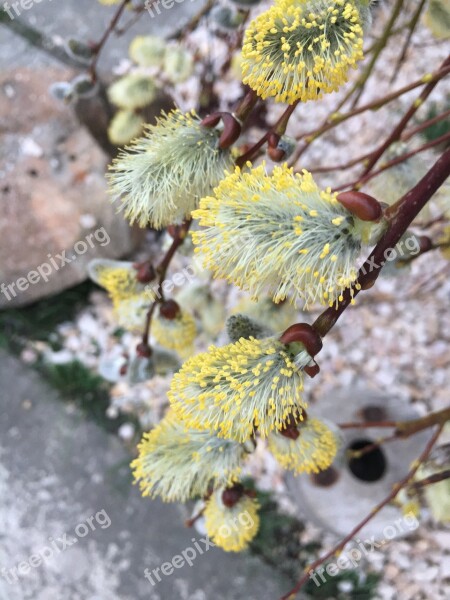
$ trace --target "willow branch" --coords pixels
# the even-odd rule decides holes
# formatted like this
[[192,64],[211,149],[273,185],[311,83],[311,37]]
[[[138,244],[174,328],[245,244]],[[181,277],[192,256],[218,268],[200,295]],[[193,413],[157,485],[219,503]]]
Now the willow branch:
[[[407,125],[418,109],[425,101],[437,85],[439,79],[428,82],[417,99],[415,99],[398,124],[377,151],[373,153],[366,166],[362,175],[365,175],[369,173],[389,146],[394,142],[400,139],[402,133]],[[450,56],[448,56],[441,66],[440,70],[447,69],[450,65]]]
[[93,82],[97,81],[97,65],[102,51],[104,47],[110,36],[115,29],[126,7],[131,0],[122,0],[103,35],[99,41],[93,45],[92,49],[94,56],[89,69],[89,72]]
[[450,73],[450,66],[446,66],[432,73],[426,74],[419,79],[393,92],[345,113],[331,113],[325,122],[319,127],[304,133],[296,139],[304,141],[304,145],[296,150],[292,156],[289,162],[292,166],[296,163],[298,159],[312,142],[317,139],[330,130],[342,123],[352,118],[369,110],[376,110],[411,91],[426,84],[436,83]]
[[274,133],[281,136],[285,133],[288,122],[299,102],[297,99],[293,104],[289,105],[275,124],[248,150],[236,160],[236,165],[241,167],[255,156],[263,145],[267,142],[271,134]]
[[437,473],[436,473],[419,481],[411,483],[408,487],[408,492],[415,492],[420,490],[429,485],[435,484],[445,480],[450,479],[450,469],[448,469]]
[[11,19],[4,10],[0,10],[0,24],[6,27],[33,46],[49,55],[60,62],[74,68],[80,68],[80,63],[70,57],[62,46],[56,45],[54,41],[43,33],[18,18]]
[[373,54],[369,63],[365,69],[361,77],[356,82],[352,91],[352,94],[357,91],[356,95],[353,99],[352,104],[352,108],[355,107],[364,91],[366,84],[375,66],[378,59],[385,47],[393,30],[395,24],[403,7],[404,0],[398,0],[392,10],[391,16],[382,35],[377,42],[376,46],[374,49]]
[[333,189],[333,191],[338,191],[347,188],[359,189],[368,181],[374,178],[386,170],[387,170],[394,166],[404,162],[413,156],[439,145],[450,141],[450,132],[448,132],[434,139],[411,151],[384,163],[381,167],[376,170],[369,173],[364,176],[362,176],[351,183],[344,184]]
[[346,289],[343,294],[343,300],[335,307],[329,307],[317,318],[313,325],[317,332],[323,337],[329,332],[352,301],[362,289],[367,289],[373,285],[378,277],[385,262],[385,252],[395,247],[411,223],[450,174],[450,149],[447,149],[422,179],[404,196],[395,204],[388,209],[385,214],[389,224],[385,233],[370,254],[368,258],[361,268],[355,286],[351,289]]
[[151,305],[147,313],[142,340],[142,342],[145,348],[149,349],[149,339],[152,321],[157,304],[165,301],[163,286],[166,277],[167,271],[178,249],[184,241],[188,232],[192,222],[191,220],[187,220],[177,228],[171,245],[160,263],[156,268],[156,272],[158,277],[158,283],[157,290],[155,294],[156,298]]
[[447,118],[450,114],[450,109],[449,109],[432,118],[426,120],[416,126],[409,129],[409,130],[405,131],[401,138],[403,141],[407,141],[416,134],[421,132],[431,126]]
[[422,13],[426,4],[427,0],[420,0],[419,4],[413,16],[408,25],[408,33],[406,38],[402,49],[397,60],[390,82],[392,84],[395,80],[405,60],[410,43],[417,26]]

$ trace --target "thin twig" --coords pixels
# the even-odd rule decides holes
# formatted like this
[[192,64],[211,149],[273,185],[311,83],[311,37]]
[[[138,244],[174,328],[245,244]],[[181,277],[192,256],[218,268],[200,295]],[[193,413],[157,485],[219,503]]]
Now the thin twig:
[[347,188],[358,189],[368,181],[394,166],[402,163],[413,156],[417,154],[444,143],[450,140],[450,132],[448,132],[411,151],[393,159],[385,163],[375,171],[373,171],[364,176],[360,177],[352,182],[344,184],[333,189],[333,191],[339,191]]
[[415,492],[420,490],[427,486],[446,480],[450,478],[450,469],[448,469],[429,476],[419,481],[415,482],[408,486],[408,492]]
[[441,121],[447,118],[450,114],[450,109],[449,109],[432,118],[426,120],[416,126],[411,128],[404,132],[404,133],[401,137],[402,141],[407,141],[416,134]]
[[188,232],[192,221],[188,220],[177,228],[171,245],[167,251],[160,264],[156,267],[156,271],[158,278],[158,285],[155,294],[155,298],[148,310],[142,338],[142,343],[146,348],[150,348],[149,343],[149,339],[152,320],[154,316],[156,305],[165,301],[163,285],[166,277],[167,271],[178,249],[184,241]]
[[352,109],[356,106],[364,91],[367,82],[374,68],[379,57],[386,46],[387,43],[402,9],[404,0],[397,0],[396,3],[392,9],[391,16],[383,32],[383,34],[379,39],[375,48],[373,54],[369,63],[365,69],[361,77],[356,82],[352,93],[357,90],[357,92],[352,101]]
[[89,69],[89,72],[93,82],[97,81],[97,65],[102,51],[107,41],[112,33],[115,29],[126,7],[131,0],[122,0],[103,35],[99,41],[93,45],[92,49],[94,56]]
[[411,42],[412,37],[419,22],[420,17],[426,4],[427,0],[420,0],[419,4],[413,16],[408,25],[408,34],[406,38],[402,49],[397,60],[390,82],[392,84],[395,80],[405,60],[407,53],[409,47]]
[[294,165],[310,144],[327,132],[342,123],[352,118],[369,110],[376,110],[411,91],[426,84],[429,85],[437,82],[450,73],[450,65],[431,73],[423,76],[419,79],[393,92],[345,113],[332,113],[322,125],[301,135],[296,139],[301,140],[303,139],[304,145],[296,150],[293,154],[289,162],[290,165]]
[[[409,122],[419,108],[425,101],[434,89],[438,83],[439,79],[430,81],[424,88],[416,100],[414,100],[402,118],[394,129],[381,146],[374,152],[366,165],[362,175],[364,176],[369,173],[389,146],[394,142],[400,139],[401,135]],[[442,70],[450,66],[450,56],[448,56],[439,69]]]

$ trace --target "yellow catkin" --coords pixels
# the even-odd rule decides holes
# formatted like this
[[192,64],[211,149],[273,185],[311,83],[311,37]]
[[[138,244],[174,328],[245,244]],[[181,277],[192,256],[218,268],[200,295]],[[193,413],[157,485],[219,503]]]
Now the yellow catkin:
[[203,228],[193,233],[192,238],[205,266],[218,278],[222,278],[251,293],[255,299],[270,292],[275,303],[288,298],[295,304],[302,302],[305,307],[316,302],[331,306],[335,305],[344,290],[351,287],[357,278],[357,260],[363,244],[368,240],[372,225],[359,220],[342,206],[330,189],[320,190],[309,172],[295,173],[285,165],[276,167],[270,175],[265,171],[265,165],[243,172],[238,168],[221,181],[214,191],[214,195],[203,198],[198,209],[192,213]]
[[303,367],[310,363],[310,357],[304,349],[294,356],[275,337],[261,340],[240,338],[237,342],[221,347],[211,346],[208,351],[195,356],[184,363],[183,367],[173,378],[169,392],[169,400],[175,412],[189,427],[217,431],[219,436],[243,442],[249,439],[257,429],[262,437],[267,436],[270,431],[281,428],[290,415],[297,417],[305,406],[302,392],[303,386]]
[[279,463],[286,469],[293,470],[296,474],[305,473],[317,473],[329,467],[335,458],[338,448],[338,436],[322,421],[315,418],[308,418],[297,426],[300,434],[295,441],[278,433],[271,433],[268,438],[268,447]]
[[278,0],[270,8],[251,22],[245,34],[242,53],[243,82],[251,87],[264,99],[271,97],[278,102],[292,103],[298,100],[304,101],[318,99],[325,93],[336,91],[347,80],[349,68],[355,67],[357,61],[363,59],[363,7],[347,0]]
[[226,507],[221,500],[221,489],[213,494],[208,501],[204,511],[205,525],[206,531],[208,535],[216,545],[226,551],[239,552],[246,549],[258,532],[260,522],[258,512],[259,505],[255,500],[244,496],[231,508]]
[[165,501],[186,501],[192,498],[206,495],[211,483],[221,486],[236,482],[243,462],[247,454],[247,450],[243,445],[233,441],[221,439],[208,432],[189,429],[171,412],[151,432],[145,433],[138,447],[139,455],[131,464],[135,482],[139,482],[139,486],[143,496],[160,497]]

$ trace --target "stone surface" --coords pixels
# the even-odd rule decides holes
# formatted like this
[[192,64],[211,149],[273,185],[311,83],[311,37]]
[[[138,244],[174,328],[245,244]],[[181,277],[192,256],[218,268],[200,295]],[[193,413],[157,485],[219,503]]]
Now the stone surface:
[[[93,141],[87,130],[78,123],[84,121],[107,151],[105,131],[108,119],[95,100],[78,103],[76,119],[71,108],[51,98],[48,92],[49,86],[56,81],[69,81],[80,72],[64,66],[49,52],[37,49],[10,28],[22,22],[44,34],[50,48],[62,49],[66,39],[73,37],[87,41],[100,39],[116,8],[104,6],[94,0],[41,0],[19,5],[19,14],[9,21],[1,9],[0,37],[2,74],[0,78],[0,243],[0,284],[14,284],[14,292],[0,293],[0,308],[19,306],[58,292],[85,279],[87,262],[96,256],[121,257],[132,249],[134,236],[124,220],[108,202],[105,190],[104,173],[108,158]],[[112,79],[112,69],[126,56],[130,40],[137,35],[154,31],[164,36],[179,26],[201,7],[201,0],[190,0],[153,16],[145,12],[139,22],[123,35],[111,38],[100,58],[98,69],[103,78]],[[72,257],[74,244],[103,225],[112,241],[103,247],[97,243],[83,255],[57,272],[53,267],[48,281],[20,284],[24,289],[17,291],[17,281],[53,256],[64,251]],[[131,17],[125,15],[124,24]]]
[[[133,231],[108,200],[104,175],[107,162],[106,156],[76,119],[70,109],[52,98],[48,93],[48,88],[53,81],[67,78],[72,74],[65,68],[36,67],[4,70],[0,78],[0,164],[2,182],[0,186],[0,282],[15,286],[0,295],[0,307],[18,306],[55,293],[86,279],[86,263],[96,256],[121,257],[133,248]],[[28,283],[18,283],[19,278],[28,278],[30,271],[37,271],[44,262],[51,266],[42,268],[46,273],[40,277],[32,276]],[[70,262],[64,262],[59,256],[65,250]]]
[[[72,37],[82,40],[90,41],[100,39],[117,7],[101,5],[97,0],[35,0],[30,6],[30,10],[22,10],[18,18],[39,31],[44,33],[54,46],[61,47],[65,39]],[[127,53],[130,40],[137,35],[155,33],[162,36],[166,36],[183,25],[191,15],[200,10],[206,0],[185,0],[176,2],[170,9],[161,8],[159,15],[155,10],[152,18],[150,12],[144,12],[140,20],[123,35],[111,38],[102,54],[99,64],[100,72],[108,74]],[[10,31],[10,28],[0,26],[0,41],[2,48],[0,59],[0,66],[5,67],[42,64],[43,62],[56,65],[59,64],[47,54],[32,50],[27,42]],[[124,23],[130,19],[125,14]]]
[[[54,392],[34,373],[12,358],[0,353],[0,379],[2,386],[0,397],[0,539],[0,600],[184,600],[270,600],[278,598],[286,587],[272,570],[252,556],[228,554],[213,547],[193,558],[191,567],[185,565],[152,586],[144,576],[144,568],[152,570],[194,545],[193,537],[202,548],[201,534],[183,527],[183,519],[187,516],[183,507],[143,499],[130,481],[129,456],[115,436],[109,435],[59,400]],[[11,570],[54,543],[58,549],[40,566],[32,566],[15,582]],[[62,551],[64,533],[73,544]],[[85,533],[90,516],[93,526]],[[14,582],[8,585],[7,577]]]

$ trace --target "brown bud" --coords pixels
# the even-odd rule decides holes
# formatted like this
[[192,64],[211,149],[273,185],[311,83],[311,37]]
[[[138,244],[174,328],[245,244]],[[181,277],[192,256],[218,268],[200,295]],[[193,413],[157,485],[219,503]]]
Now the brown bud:
[[219,147],[222,149],[226,149],[230,147],[240,137],[241,131],[241,125],[232,114],[228,113],[222,113],[222,120],[224,125],[224,129],[219,139]]
[[320,368],[318,364],[316,363],[313,365],[312,365],[304,367],[304,369],[305,373],[309,375],[312,379],[313,378],[320,372]]
[[205,127],[211,128],[217,126],[221,118],[221,113],[212,113],[204,118],[201,122],[200,124]]
[[299,437],[300,433],[297,426],[288,426],[288,427],[281,429],[279,433],[285,437],[294,441]]
[[338,193],[337,199],[347,210],[361,220],[366,221],[378,221],[381,217],[383,213],[381,205],[376,199],[369,195],[358,191],[350,191],[346,192]]
[[301,417],[296,417],[292,414],[288,416],[284,422],[283,427],[279,432],[283,436],[296,441],[300,434],[298,427],[298,425],[306,420],[307,416],[306,412],[303,408],[301,411]]
[[273,132],[271,132],[268,137],[268,144],[269,148],[276,148],[279,142],[280,138],[281,137],[277,134]]
[[239,501],[242,496],[244,492],[244,487],[240,484],[235,484],[233,487],[225,489],[222,494],[222,502],[226,507],[231,508]]
[[372,275],[371,278],[366,281],[364,281],[360,282],[361,287],[362,288],[360,289],[365,291],[373,287],[375,284],[379,274],[379,269],[377,273]]
[[433,244],[431,239],[427,236],[419,236],[420,253],[425,253],[429,251],[433,248]]
[[172,300],[168,300],[163,302],[160,306],[159,312],[161,316],[168,320],[172,320],[176,318],[180,312],[180,307],[176,301]]
[[128,366],[126,363],[122,365],[119,371],[119,374],[122,376],[126,375],[126,374],[128,370]]
[[283,149],[275,147],[270,147],[269,145],[267,152],[272,161],[277,162],[278,162],[282,161],[285,157],[285,152]]
[[136,350],[137,355],[144,358],[148,358],[152,355],[152,351],[150,347],[147,343],[142,342],[137,345]]
[[137,263],[133,265],[137,272],[136,278],[139,282],[143,284],[151,282],[155,279],[156,275],[154,268],[148,261],[144,263]]
[[323,345],[321,337],[311,325],[304,323],[298,323],[291,326],[284,332],[280,338],[280,340],[283,344],[287,344],[295,342],[299,342],[303,344],[307,352],[313,357],[321,350]]

